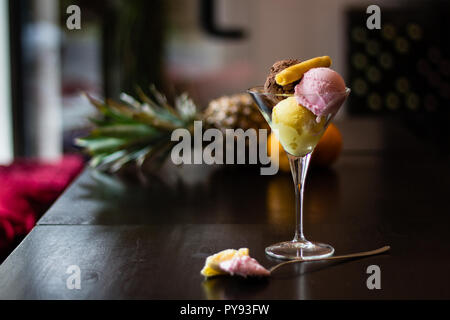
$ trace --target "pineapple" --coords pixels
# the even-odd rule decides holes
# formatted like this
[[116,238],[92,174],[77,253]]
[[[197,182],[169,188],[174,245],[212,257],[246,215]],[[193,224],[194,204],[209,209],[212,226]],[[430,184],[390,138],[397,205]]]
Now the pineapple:
[[269,129],[268,125],[250,96],[251,95],[241,93],[229,96],[225,96],[212,100],[204,113],[203,117],[207,127],[213,128],[217,128],[224,132],[227,129],[235,129],[242,128],[244,131],[251,128],[254,129]]
[[205,128],[216,128],[225,133],[225,129],[268,129],[268,126],[249,94],[237,94],[216,99],[210,102],[208,107],[204,113],[200,114],[196,106],[186,93],[179,96],[175,99],[175,106],[171,106],[165,96],[151,86],[150,91],[151,95],[146,95],[139,87],[137,91],[139,100],[122,92],[120,103],[106,98],[103,102],[86,95],[92,105],[96,107],[100,114],[99,118],[89,119],[95,125],[87,137],[76,139],[75,144],[84,149],[92,156],[90,166],[106,171],[117,172],[129,163],[135,162],[140,168],[146,159],[150,159],[152,164],[161,165],[170,153],[172,148],[178,142],[171,142],[172,131],[179,128],[186,128],[192,132],[194,121],[203,119]]
[[[241,129],[245,131],[249,129],[269,129],[269,127],[252,98],[249,94],[240,93],[229,96],[225,96],[212,100],[204,113],[203,118],[207,128],[217,128],[226,136],[226,129]],[[223,155],[224,159],[228,156],[228,152],[234,155],[234,163],[237,163],[238,159],[247,159],[247,155],[249,151],[249,140],[244,137],[246,149],[238,149],[231,150],[228,148],[234,148],[234,145],[225,145],[223,149]],[[240,137],[246,133],[239,132],[235,132],[235,142]],[[259,135],[257,132],[257,141],[259,144]]]
[[175,107],[171,106],[164,95],[157,91],[155,87],[150,87],[151,96],[146,95],[141,89],[137,90],[140,101],[126,94],[121,95],[121,102],[109,100],[102,102],[86,95],[90,102],[96,107],[100,114],[100,118],[90,119],[95,126],[89,136],[77,139],[75,143],[86,150],[92,157],[90,162],[91,166],[112,172],[119,171],[125,164],[135,161],[140,167],[146,159],[156,160],[155,163],[162,164],[175,143],[171,141],[172,131],[178,128],[184,128],[192,130],[194,121],[199,118],[196,106],[186,93],[175,98]]

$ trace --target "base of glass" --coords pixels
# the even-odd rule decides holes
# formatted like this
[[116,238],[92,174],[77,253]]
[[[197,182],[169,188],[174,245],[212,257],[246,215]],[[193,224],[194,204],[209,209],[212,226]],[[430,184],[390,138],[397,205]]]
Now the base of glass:
[[287,260],[302,259],[306,260],[311,259],[322,258],[330,256],[334,254],[334,248],[329,245],[315,242],[311,242],[306,240],[302,240],[298,241],[290,241],[278,243],[270,246],[265,249],[266,254],[272,257],[279,259]]

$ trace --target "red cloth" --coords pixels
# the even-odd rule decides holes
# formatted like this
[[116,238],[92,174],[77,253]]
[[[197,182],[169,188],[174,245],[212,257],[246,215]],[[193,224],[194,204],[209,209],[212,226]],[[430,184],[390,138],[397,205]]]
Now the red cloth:
[[33,160],[19,160],[8,166],[0,166],[0,258],[9,252],[14,244],[28,233],[33,228],[40,216],[44,213],[63,191],[67,186],[79,173],[83,167],[83,161],[81,157],[74,155],[66,155],[60,161],[53,163],[45,163]]

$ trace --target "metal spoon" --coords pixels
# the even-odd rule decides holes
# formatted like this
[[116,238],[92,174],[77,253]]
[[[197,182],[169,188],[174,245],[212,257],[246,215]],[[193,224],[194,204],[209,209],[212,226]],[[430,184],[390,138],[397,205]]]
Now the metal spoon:
[[330,260],[347,259],[362,257],[371,256],[383,253],[390,250],[390,246],[385,246],[383,247],[375,250],[356,253],[346,255],[336,256],[324,257],[326,258],[305,259],[300,257],[297,259],[281,263],[269,269],[270,273],[273,273],[274,271],[282,266],[293,263],[305,262],[318,261]]

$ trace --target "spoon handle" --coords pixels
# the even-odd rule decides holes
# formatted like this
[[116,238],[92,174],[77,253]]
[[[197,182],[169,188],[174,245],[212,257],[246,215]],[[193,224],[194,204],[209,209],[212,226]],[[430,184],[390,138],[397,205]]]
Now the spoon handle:
[[333,256],[322,258],[309,259],[305,259],[301,258],[289,261],[284,262],[277,265],[276,265],[269,270],[271,273],[273,272],[280,267],[289,264],[293,263],[306,262],[319,261],[330,260],[347,259],[370,256],[380,254],[390,250],[390,246],[384,246],[384,247],[374,250],[356,253],[338,256]]

